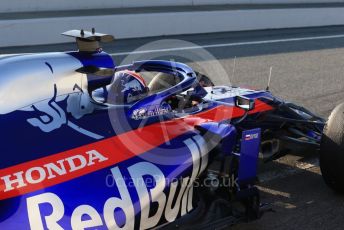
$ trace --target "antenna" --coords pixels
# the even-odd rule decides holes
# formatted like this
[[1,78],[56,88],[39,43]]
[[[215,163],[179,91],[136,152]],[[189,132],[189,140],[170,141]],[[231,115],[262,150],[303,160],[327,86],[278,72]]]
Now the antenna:
[[270,84],[272,75],[272,71],[273,67],[271,65],[270,69],[269,78],[268,79],[268,83],[266,89],[266,91],[269,91],[270,87]]
[[232,77],[233,81],[234,79],[236,68],[236,58],[238,57],[235,56],[233,66]]

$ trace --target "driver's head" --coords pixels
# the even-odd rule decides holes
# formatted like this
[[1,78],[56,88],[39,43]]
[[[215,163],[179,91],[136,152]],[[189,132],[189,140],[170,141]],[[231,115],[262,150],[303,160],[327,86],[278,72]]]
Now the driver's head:
[[111,92],[109,96],[111,101],[120,104],[130,104],[139,100],[146,96],[148,92],[148,88],[142,76],[135,72],[127,70],[124,71],[116,72],[114,77],[114,81],[110,88],[109,92]]

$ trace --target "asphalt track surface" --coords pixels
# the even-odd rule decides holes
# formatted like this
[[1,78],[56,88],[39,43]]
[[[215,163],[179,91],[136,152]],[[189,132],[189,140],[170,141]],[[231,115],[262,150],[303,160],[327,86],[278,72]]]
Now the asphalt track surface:
[[[260,89],[266,88],[271,67],[272,67],[270,90],[276,95],[306,107],[323,117],[327,117],[335,106],[344,101],[344,27],[324,27],[326,28],[296,29],[246,32],[152,38],[125,40],[121,40],[104,46],[105,51],[112,53],[117,63],[129,63],[134,60],[151,59],[166,59],[186,62],[196,69],[207,74],[212,77],[216,84],[230,84]],[[322,180],[318,164],[317,153],[305,154],[302,153],[288,156],[268,164],[260,166],[260,181],[259,186],[262,192],[262,202],[271,203],[273,211],[267,213],[259,220],[249,223],[244,223],[234,227],[235,230],[300,229],[344,229],[344,196],[336,194],[326,187]],[[74,49],[74,44],[62,44],[64,45],[6,48],[0,48],[0,54],[41,52],[70,50]],[[146,46],[135,52],[142,44]],[[160,41],[166,39],[174,39],[166,41]]]

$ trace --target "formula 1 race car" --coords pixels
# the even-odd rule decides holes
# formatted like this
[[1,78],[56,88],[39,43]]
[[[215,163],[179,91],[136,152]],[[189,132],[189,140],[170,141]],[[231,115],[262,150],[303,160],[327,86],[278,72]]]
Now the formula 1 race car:
[[0,229],[12,230],[23,229],[149,229],[153,228],[174,229],[217,229],[243,221],[259,218],[264,210],[260,200],[259,190],[255,187],[259,154],[267,162],[294,151],[320,150],[321,169],[327,184],[338,191],[344,191],[343,168],[344,158],[342,153],[344,122],[344,105],[337,106],[326,125],[324,120],[306,109],[273,96],[268,90],[259,91],[231,86],[214,86],[210,78],[196,72],[185,64],[158,60],[139,61],[126,66],[116,66],[111,56],[100,49],[99,43],[111,41],[113,36],[92,32],[73,30],[63,34],[76,39],[79,50],[75,52],[32,54],[5,57],[0,59],[0,117],[1,139],[0,172]]

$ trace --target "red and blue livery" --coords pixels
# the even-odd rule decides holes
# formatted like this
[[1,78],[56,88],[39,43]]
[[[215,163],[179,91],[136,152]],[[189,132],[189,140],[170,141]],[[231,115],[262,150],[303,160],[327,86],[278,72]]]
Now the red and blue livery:
[[[322,143],[325,120],[298,106],[275,97],[269,91],[245,89],[233,86],[214,86],[208,77],[196,72],[185,64],[174,62],[155,60],[140,61],[124,66],[116,66],[112,58],[99,47],[99,43],[112,40],[112,36],[91,32],[74,30],[64,34],[76,38],[79,50],[74,52],[31,54],[0,58],[0,116],[1,138],[0,173],[0,229],[12,230],[23,229],[41,230],[46,229],[183,229],[214,229],[261,217],[262,208],[258,189],[254,185],[257,180],[257,165],[259,154],[266,162],[301,148],[326,150],[330,144]],[[332,177],[332,170],[326,180],[331,187],[340,188],[343,182]]]

